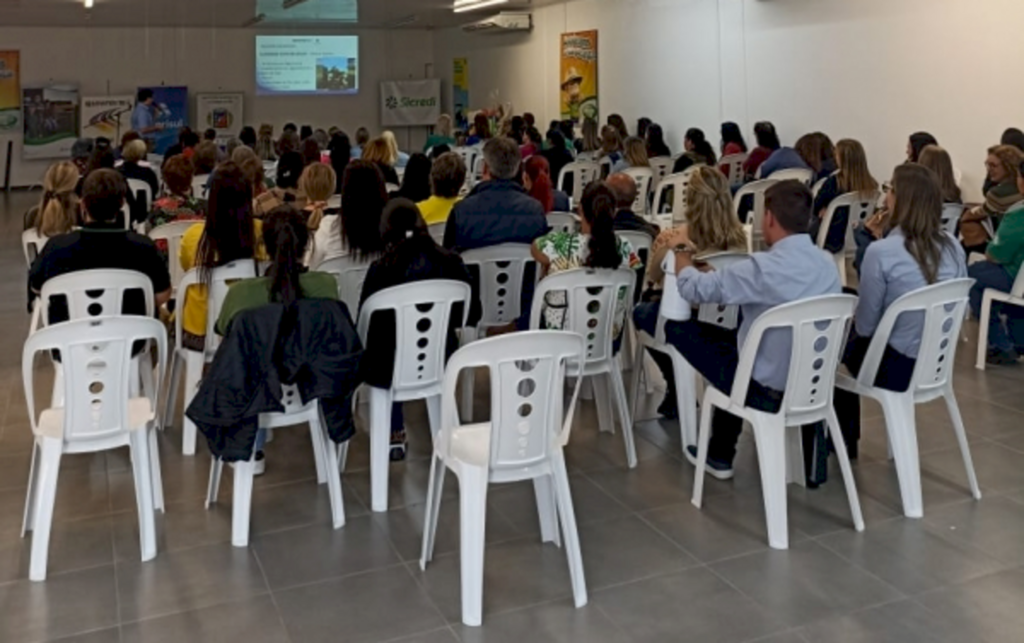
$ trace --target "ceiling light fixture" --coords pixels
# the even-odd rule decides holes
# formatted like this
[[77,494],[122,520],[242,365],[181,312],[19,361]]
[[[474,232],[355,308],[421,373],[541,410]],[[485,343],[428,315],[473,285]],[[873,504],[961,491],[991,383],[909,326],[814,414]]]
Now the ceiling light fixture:
[[94,4],[94,0],[84,0],[84,5],[85,9],[92,9]]
[[501,4],[505,4],[509,2],[509,0],[455,0],[453,7],[453,11],[457,13],[462,12],[471,11],[488,7]]

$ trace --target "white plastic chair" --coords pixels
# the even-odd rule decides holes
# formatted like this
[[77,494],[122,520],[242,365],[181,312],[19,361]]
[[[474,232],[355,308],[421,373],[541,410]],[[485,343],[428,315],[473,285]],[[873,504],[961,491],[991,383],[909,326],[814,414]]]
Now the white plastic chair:
[[27,265],[30,269],[35,260],[47,243],[48,238],[39,235],[34,227],[25,230],[22,234],[22,242],[23,250]]
[[[185,369],[185,395],[184,404],[186,409],[197,391],[205,364],[212,361],[221,340],[215,333],[215,325],[231,282],[256,277],[256,261],[248,259],[236,261],[214,269],[211,274],[211,283],[208,289],[205,346],[203,351],[192,351],[182,345],[183,332],[182,320],[189,287],[201,285],[197,268],[187,271],[178,286],[180,308],[175,317],[175,345],[171,360],[169,386],[162,425],[166,428],[171,425],[180,382],[180,370],[184,362]],[[195,455],[197,434],[195,425],[187,416],[183,416],[182,451],[184,455]]]
[[[891,452],[896,464],[905,515],[910,518],[923,517],[923,509],[914,406],[940,398],[944,399],[959,443],[973,497],[981,498],[964,427],[954,392],[952,371],[960,332],[973,279],[957,279],[919,289],[899,298],[887,309],[874,334],[857,379],[840,374],[835,384],[842,389],[877,400],[883,408]],[[902,393],[885,390],[874,385],[889,338],[899,317],[907,314],[924,315],[924,329],[913,375],[907,391]]]
[[652,186],[656,186],[662,180],[667,176],[671,174],[671,171],[674,165],[673,157],[665,156],[654,157],[649,159],[650,166],[654,174]]
[[439,245],[443,245],[446,226],[446,222],[444,223],[439,223],[428,226],[428,231],[432,239]]
[[838,252],[832,254],[842,282],[845,286],[847,279],[846,259],[848,250],[853,248],[852,234],[855,227],[862,224],[875,212],[878,199],[877,193],[864,194],[856,192],[851,192],[839,196],[832,200],[821,219],[821,223],[816,241],[818,247],[824,249],[830,230],[832,221],[839,209],[846,208],[848,212],[848,223],[844,231],[843,246]]
[[[863,532],[864,524],[849,459],[832,402],[836,370],[844,345],[847,327],[857,302],[857,298],[849,295],[831,295],[807,299],[775,307],[761,315],[754,323],[741,350],[731,393],[727,395],[711,385],[706,386],[702,408],[693,504],[700,509],[701,504],[713,411],[718,408],[744,419],[752,425],[758,454],[770,547],[777,549],[788,549],[787,500],[786,482],[804,483],[805,479],[800,426],[825,421],[841,467],[855,529]],[[773,414],[746,407],[746,400],[757,352],[768,329],[789,329],[792,334],[792,349],[788,376],[780,410]]]
[[208,196],[208,187],[210,175],[208,174],[194,176],[192,180],[192,196],[198,199],[206,199]]
[[[665,177],[658,185],[655,191],[653,202],[652,211],[654,215],[671,214],[673,224],[682,224],[684,220],[687,207],[686,200],[687,187],[695,170],[700,165],[695,165],[682,172]],[[672,189],[672,198],[669,204],[666,192]]]
[[[697,404],[696,379],[699,375],[696,371],[671,343],[666,342],[664,330],[667,319],[660,313],[654,336],[638,329],[638,342],[635,350],[630,412],[634,421],[641,376],[646,374],[644,366],[644,350],[647,349],[667,355],[672,361],[679,417],[682,448],[697,445]],[[724,306],[716,304],[704,304],[699,307],[698,321],[730,329],[737,329],[739,322],[739,310],[737,306]],[[704,256],[700,259],[720,271],[733,264],[749,259],[749,254],[723,252]]]
[[838,171],[831,174],[816,181],[811,188],[812,195],[815,199],[824,185],[828,180],[830,178],[835,175]]
[[730,185],[737,185],[742,184],[744,177],[744,171],[743,166],[749,155],[745,153],[740,153],[723,156],[719,161],[719,166],[727,166],[728,168],[726,175]]
[[[578,333],[585,338],[585,360],[581,376],[593,378],[600,430],[614,431],[612,405],[617,406],[625,444],[628,468],[635,468],[637,460],[632,424],[618,357],[613,353],[614,325],[620,313],[618,304],[621,293],[625,292],[625,318],[632,308],[632,295],[635,284],[635,273],[628,269],[609,270],[578,269],[560,272],[546,277],[538,284],[533,300],[530,324],[532,330],[541,329],[547,293],[564,292],[566,304],[565,329]],[[624,317],[620,322],[624,333],[628,322]]]
[[316,271],[331,274],[338,281],[339,298],[347,307],[351,316],[358,316],[359,306],[362,290],[370,264],[366,262],[359,262],[350,255],[330,256],[320,263]]
[[[22,365],[23,383],[34,440],[22,532],[33,531],[29,576],[32,581],[45,581],[50,536],[61,457],[65,453],[89,453],[129,446],[139,515],[141,560],[148,561],[156,556],[154,509],[156,490],[151,464],[160,461],[153,426],[157,388],[142,397],[133,395],[132,345],[137,341],[154,341],[158,350],[158,366],[162,367],[166,359],[166,330],[157,320],[140,317],[105,317],[69,322],[42,329],[29,336],[23,348]],[[65,374],[62,406],[48,408],[36,415],[33,364],[36,353],[59,350]]]
[[[598,162],[578,160],[565,165],[559,173],[558,182],[558,189],[566,193],[573,199],[577,201],[581,198],[584,188],[590,183],[601,178],[602,167]],[[572,190],[567,190],[568,179],[572,175]]]
[[162,240],[166,241],[168,250],[168,264],[173,292],[177,293],[177,287],[185,273],[178,258],[180,254],[181,240],[187,230],[198,222],[194,220],[187,221],[175,221],[161,225],[150,231],[148,236],[155,241]]
[[776,181],[795,180],[802,182],[806,186],[810,187],[815,178],[814,170],[802,168],[788,168],[773,172],[768,178]]
[[148,182],[138,179],[128,178],[126,181],[133,198],[138,200],[138,196],[141,192],[144,198],[145,212],[148,213],[152,209],[153,197],[152,188]]
[[[577,375],[584,349],[583,340],[578,334],[554,331],[532,331],[488,339],[460,349],[451,359],[444,380],[441,407],[441,426],[434,445],[420,564],[423,570],[432,559],[444,480],[447,468],[452,470],[459,482],[462,616],[465,626],[480,626],[482,621],[485,531],[488,485],[533,480],[540,519],[542,541],[560,544],[564,538],[576,608],[585,606],[588,599],[578,535],[563,448],[568,442],[582,377],[577,377],[575,391],[563,419],[563,395],[566,375]],[[461,424],[455,406],[455,387],[462,369],[488,368],[491,384],[491,421],[475,424]]]
[[978,347],[976,361],[976,369],[985,371],[986,367],[986,360],[988,345],[988,335],[993,303],[998,302],[1008,305],[1024,307],[1024,270],[1019,270],[1009,293],[1004,292],[990,288],[986,288],[983,294],[980,313]]
[[623,173],[631,177],[635,182],[637,189],[637,195],[632,206],[632,211],[639,215],[648,214],[649,206],[650,195],[654,178],[654,173],[652,169],[648,167],[632,167],[625,170]]
[[964,205],[956,203],[946,203],[943,207],[941,218],[943,229],[952,236],[956,237],[958,224],[965,209]]
[[485,163],[485,156],[480,152],[474,159],[473,164],[470,166],[474,185],[480,183],[483,179],[483,175]]
[[473,170],[476,158],[480,153],[479,149],[475,147],[456,147],[451,150],[459,155],[463,159],[467,172],[465,185],[470,188],[473,186]]
[[546,221],[553,231],[566,232],[575,232],[579,227],[579,221],[576,215],[570,212],[551,212],[546,215]]
[[[328,437],[319,402],[316,398],[306,404],[302,403],[297,387],[293,385],[282,385],[282,396],[283,412],[260,414],[258,423],[261,430],[271,430],[303,424],[308,424],[313,447],[315,464],[319,483],[327,482],[333,518],[333,528],[338,529],[345,525],[345,518],[339,468],[328,463],[343,462],[348,446],[347,442],[339,447]],[[232,544],[236,547],[248,547],[255,458],[255,449],[251,460],[234,463],[232,518]],[[206,505],[207,510],[217,500],[224,461],[215,457],[212,462]]]
[[[472,295],[470,286],[463,282],[444,280],[430,280],[410,283],[386,289],[369,297],[359,312],[358,330],[363,346],[368,344],[370,323],[375,312],[394,311],[396,335],[393,375],[390,389],[367,386],[370,392],[371,502],[373,512],[387,512],[390,427],[392,403],[420,399],[425,399],[432,435],[439,430],[442,381],[445,369],[446,347],[452,306],[461,301],[465,315],[468,311]],[[459,323],[465,325],[465,316]]]
[[760,247],[763,237],[763,221],[765,210],[765,194],[768,189],[777,182],[773,179],[762,179],[745,184],[734,196],[733,203],[735,212],[740,221],[745,221],[740,215],[740,209],[746,196],[753,195],[753,206],[746,219],[744,225],[748,241],[748,252],[752,253],[755,249]]

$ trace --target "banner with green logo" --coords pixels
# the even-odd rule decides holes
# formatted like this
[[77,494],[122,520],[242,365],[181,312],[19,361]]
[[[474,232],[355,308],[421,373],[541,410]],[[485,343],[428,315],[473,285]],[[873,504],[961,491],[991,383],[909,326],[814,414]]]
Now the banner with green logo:
[[428,79],[411,81],[385,81],[381,83],[381,124],[386,127],[427,126],[435,124],[440,114],[441,93],[439,79]]

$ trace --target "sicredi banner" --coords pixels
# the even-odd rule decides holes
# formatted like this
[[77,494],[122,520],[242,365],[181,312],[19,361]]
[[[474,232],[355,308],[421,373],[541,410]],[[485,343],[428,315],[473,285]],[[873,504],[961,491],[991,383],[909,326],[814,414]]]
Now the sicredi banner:
[[413,81],[385,81],[381,83],[381,122],[383,126],[421,126],[434,125],[440,115],[440,81],[436,79]]
[[81,98],[81,137],[86,138],[106,137],[118,145],[123,134],[131,129],[131,114],[134,104],[135,97],[130,95],[120,96],[86,97]]

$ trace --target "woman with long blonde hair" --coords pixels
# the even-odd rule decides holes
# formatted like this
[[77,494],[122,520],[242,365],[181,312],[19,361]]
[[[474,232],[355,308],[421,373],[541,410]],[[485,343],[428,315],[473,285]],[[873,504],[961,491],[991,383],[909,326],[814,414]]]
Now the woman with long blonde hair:
[[396,185],[400,183],[394,165],[391,148],[383,136],[372,140],[363,146],[362,159],[375,163],[382,173],[386,183]]
[[79,222],[79,199],[76,193],[76,187],[80,178],[80,174],[76,166],[69,160],[53,164],[46,172],[43,182],[44,194],[39,204],[29,212],[27,228],[33,228],[40,237],[49,238],[70,232]]
[[[699,165],[693,170],[690,182],[686,189],[686,218],[674,227],[661,232],[653,243],[647,268],[647,281],[656,288],[662,284],[666,276],[662,269],[662,263],[668,253],[678,246],[690,247],[697,255],[721,252],[746,252],[747,242],[745,230],[734,212],[730,187],[727,179],[715,166]],[[657,412],[668,418],[678,417],[671,360],[664,355],[651,351],[651,355],[658,364],[668,384],[668,391]],[[654,335],[660,310],[660,296],[638,305],[634,311],[634,320],[637,328]],[[675,287],[671,282],[665,287]]]
[[[835,153],[838,170],[827,179],[820,189],[814,202],[813,209],[817,216],[812,218],[810,230],[812,240],[817,241],[822,220],[832,202],[843,194],[856,193],[866,200],[876,198],[879,185],[869,171],[865,150],[859,141],[851,139],[841,139],[835,146]],[[837,254],[846,244],[846,232],[849,222],[849,208],[838,208],[833,218],[823,247],[828,251]]]
[[642,138],[631,136],[624,141],[623,148],[623,156],[611,169],[612,173],[623,171],[630,168],[645,167],[650,167],[646,143]]
[[408,161],[409,157],[407,153],[400,151],[395,134],[389,130],[382,133],[381,137],[387,145],[391,160],[391,165],[395,167],[405,167]]

